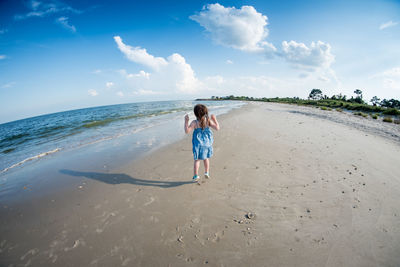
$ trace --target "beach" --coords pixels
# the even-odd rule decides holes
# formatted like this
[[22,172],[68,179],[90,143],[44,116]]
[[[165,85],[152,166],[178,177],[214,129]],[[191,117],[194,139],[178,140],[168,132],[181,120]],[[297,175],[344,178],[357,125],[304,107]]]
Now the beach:
[[[400,266],[400,260],[400,126],[355,116],[349,113],[272,103],[250,102],[244,106],[219,116],[221,130],[215,133],[214,155],[211,159],[210,179],[203,178],[197,183],[191,182],[193,162],[191,135],[131,160],[125,159],[122,164],[115,164],[115,158],[107,155],[107,151],[87,154],[73,151],[46,161],[39,169],[33,165],[10,174],[11,178],[30,177],[31,182],[6,198],[1,198],[0,217],[0,266],[264,266]],[[177,131],[183,132],[183,116],[182,125]]]

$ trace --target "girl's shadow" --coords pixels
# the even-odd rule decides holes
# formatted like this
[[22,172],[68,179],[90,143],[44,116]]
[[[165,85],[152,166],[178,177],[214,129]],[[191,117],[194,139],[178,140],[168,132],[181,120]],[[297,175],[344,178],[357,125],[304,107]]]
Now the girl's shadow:
[[153,186],[165,188],[175,187],[194,183],[191,181],[170,181],[150,180],[146,180],[135,178],[125,174],[113,173],[84,172],[63,169],[58,171],[61,173],[72,176],[80,177],[84,177],[100,181],[109,184],[121,184],[125,183],[128,184],[132,184],[144,186]]

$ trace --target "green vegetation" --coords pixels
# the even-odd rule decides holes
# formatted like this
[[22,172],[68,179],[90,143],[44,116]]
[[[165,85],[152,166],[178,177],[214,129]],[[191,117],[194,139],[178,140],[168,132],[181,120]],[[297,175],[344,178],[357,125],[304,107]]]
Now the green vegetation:
[[[395,99],[386,99],[380,100],[376,95],[369,101],[373,104],[371,106],[363,100],[363,95],[361,90],[357,89],[354,91],[355,97],[347,98],[347,96],[340,94],[329,97],[327,95],[323,95],[322,90],[314,88],[309,94],[307,99],[302,99],[298,97],[290,97],[281,98],[277,97],[273,98],[258,98],[243,96],[234,96],[232,95],[223,97],[213,96],[211,100],[229,100],[252,101],[271,102],[298,105],[309,106],[319,108],[322,110],[329,110],[336,109],[336,111],[341,112],[344,110],[355,111],[355,114],[367,118],[368,114],[374,119],[378,119],[378,115],[383,115],[400,116],[400,101]],[[210,99],[198,99],[201,100],[208,100]]]
[[386,117],[382,120],[385,122],[387,122],[392,123],[393,121],[391,117]]
[[394,108],[390,108],[388,109],[383,111],[382,113],[385,115],[400,115],[400,110]]
[[354,113],[354,115],[361,116],[365,118],[368,117],[368,114],[361,112],[358,112]]

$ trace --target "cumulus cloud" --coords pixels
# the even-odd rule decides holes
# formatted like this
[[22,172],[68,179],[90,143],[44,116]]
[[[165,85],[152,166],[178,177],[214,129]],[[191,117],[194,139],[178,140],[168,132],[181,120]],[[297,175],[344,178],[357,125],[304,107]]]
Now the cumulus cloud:
[[233,64],[233,61],[228,59],[227,61],[226,59],[226,63],[229,64]]
[[42,1],[30,0],[32,1],[27,2],[27,7],[30,11],[24,14],[18,14],[14,16],[15,21],[16,20],[22,20],[27,19],[33,17],[44,17],[53,14],[61,13],[62,12],[66,12],[75,14],[79,14],[83,12],[82,11],[74,8],[58,0]]
[[134,47],[127,45],[124,44],[122,40],[119,36],[115,36],[114,39],[118,46],[118,47],[123,54],[130,60],[137,63],[144,65],[154,70],[161,70],[159,69],[165,66],[169,64],[168,63],[164,58],[160,57],[154,57],[154,56],[147,53],[146,49],[138,47]]
[[[191,19],[197,22],[211,34],[211,38],[217,43],[226,46],[241,50],[247,52],[261,52],[267,59],[276,56],[284,58],[295,67],[310,71],[314,71],[319,68],[329,68],[334,61],[334,56],[331,52],[331,45],[320,41],[316,42],[312,42],[310,46],[294,41],[283,41],[280,51],[272,44],[267,42],[268,32],[267,26],[268,22],[267,16],[260,13],[252,6],[243,6],[238,9],[234,7],[225,7],[217,3],[206,5],[198,14],[190,16]],[[228,65],[231,62],[227,61]]]
[[70,18],[66,17],[60,17],[55,20],[55,21],[63,27],[68,30],[74,33],[76,32],[76,30],[75,26],[74,26],[70,24],[69,25],[68,19]]
[[[148,73],[141,71],[137,74],[129,74],[124,70],[120,71],[120,73],[128,78],[145,78],[149,81],[140,81],[140,88],[147,90],[158,90],[162,89],[171,91],[175,91],[183,93],[194,93],[199,88],[200,83],[196,77],[194,72],[190,65],[186,61],[184,57],[177,53],[172,54],[166,59],[162,57],[156,57],[148,53],[145,48],[134,47],[124,44],[122,40],[119,36],[115,36],[114,39],[117,44],[120,51],[131,61],[149,67],[154,72]],[[135,81],[138,79],[132,79]]]
[[243,6],[239,9],[232,7],[225,7],[217,3],[204,6],[202,11],[195,15],[190,16],[190,18],[198,23],[202,26],[211,34],[211,38],[217,43],[226,46],[245,51],[262,51],[266,50],[270,51],[274,51],[277,49],[272,45],[265,41],[265,39],[268,35],[267,23],[268,17],[256,11],[255,7],[249,6]]
[[3,54],[0,55],[0,60],[2,60],[6,58],[7,56]]
[[306,69],[311,71],[317,68],[329,68],[332,63],[334,62],[335,58],[331,51],[331,46],[327,43],[325,43],[320,41],[316,42],[312,42],[309,47],[302,43],[298,43],[294,41],[286,42],[288,41],[282,41],[282,50],[280,53],[280,55],[293,65],[300,68]]
[[97,96],[98,94],[98,92],[97,91],[93,89],[89,89],[88,92],[89,95],[92,96]]
[[124,95],[122,91],[118,91],[116,94],[118,95],[116,96],[123,97]]
[[109,88],[113,87],[114,85],[114,83],[112,82],[106,82],[106,87]]
[[380,30],[384,30],[384,29],[398,25],[398,22],[389,21],[385,23],[382,23],[379,27]]

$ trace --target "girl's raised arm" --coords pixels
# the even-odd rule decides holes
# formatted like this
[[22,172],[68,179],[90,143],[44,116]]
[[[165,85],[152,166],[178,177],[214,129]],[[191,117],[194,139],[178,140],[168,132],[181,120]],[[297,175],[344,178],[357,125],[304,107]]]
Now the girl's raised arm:
[[218,131],[220,128],[219,124],[215,115],[213,113],[211,116],[210,123],[210,127],[212,127],[214,129]]
[[189,117],[187,113],[184,118],[185,120],[184,126],[184,130],[186,134],[191,132],[194,129],[195,125],[194,121],[191,122],[189,126]]

